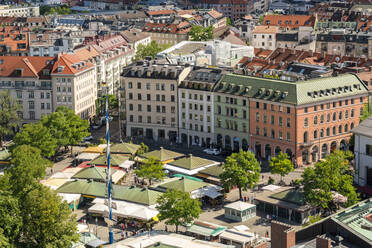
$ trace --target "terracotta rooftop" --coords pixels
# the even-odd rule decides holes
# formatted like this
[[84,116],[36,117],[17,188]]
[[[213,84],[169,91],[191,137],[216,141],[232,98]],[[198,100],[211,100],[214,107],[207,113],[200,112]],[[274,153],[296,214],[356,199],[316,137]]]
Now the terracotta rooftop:
[[175,10],[160,10],[156,11],[147,11],[147,14],[151,16],[166,15],[171,15],[176,13]]
[[207,13],[215,19],[217,19],[223,17],[223,14],[213,9]]
[[297,28],[301,26],[304,26],[313,27],[315,22],[315,17],[311,15],[266,15],[263,21],[263,25],[278,26],[282,27]]
[[192,28],[183,29],[179,29],[176,24],[166,24],[150,23],[146,23],[143,28],[142,31],[147,32],[167,33],[179,33],[181,34],[186,33]]
[[74,54],[67,54],[63,53],[58,55],[57,59],[53,66],[52,71],[52,73],[57,74],[62,74],[66,75],[72,74],[76,74],[90,68],[94,67],[93,63],[88,62],[84,62],[78,57]]
[[49,73],[55,61],[55,57],[28,56],[0,56],[0,77],[26,77],[33,78],[50,79]]
[[276,34],[278,31],[278,27],[276,26],[268,26],[264,25],[266,26],[256,26],[254,30],[253,29],[253,33],[264,34]]
[[[5,28],[1,29],[0,30],[0,47],[5,47],[2,49],[10,48],[12,53],[13,52],[24,52],[28,51],[29,47],[29,43],[28,32]],[[4,52],[6,51],[5,49]]]

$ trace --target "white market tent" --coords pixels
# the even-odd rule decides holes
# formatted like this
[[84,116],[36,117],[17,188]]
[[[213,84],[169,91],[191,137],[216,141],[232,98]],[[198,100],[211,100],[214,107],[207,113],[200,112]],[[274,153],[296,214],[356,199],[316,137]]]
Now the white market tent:
[[100,156],[100,154],[98,153],[83,153],[85,152],[81,153],[75,158],[79,160],[89,161],[93,160]]
[[84,168],[76,167],[74,168],[68,168],[66,169],[62,172],[58,172],[52,175],[50,178],[56,178],[69,179],[78,172]]
[[68,204],[74,201],[76,201],[80,199],[81,195],[82,194],[77,194],[61,193],[56,194],[61,197],[62,197],[62,200],[66,201]]
[[214,199],[222,195],[219,191],[223,189],[219,186],[210,184],[209,185],[199,189],[192,192],[191,193],[191,197],[195,199],[197,198],[201,198],[205,196],[210,197],[208,198]]
[[64,178],[48,178],[48,179],[40,181],[40,183],[54,190],[58,189],[61,186],[69,180],[70,179]]
[[197,168],[191,170],[183,168],[169,164],[165,164],[163,167],[163,168],[173,172],[180,173],[182,174],[191,176],[196,174],[200,171],[205,169],[209,167],[211,167],[219,164],[219,163],[212,161],[212,163],[208,165]]
[[271,185],[268,185],[262,188],[263,190],[274,191],[281,188],[280,186],[269,184]]
[[135,162],[130,160],[126,160],[126,161],[118,166],[121,168],[129,169],[134,163],[135,165]]
[[125,173],[123,170],[116,170],[112,175],[112,182],[115,184],[122,178],[124,177]]

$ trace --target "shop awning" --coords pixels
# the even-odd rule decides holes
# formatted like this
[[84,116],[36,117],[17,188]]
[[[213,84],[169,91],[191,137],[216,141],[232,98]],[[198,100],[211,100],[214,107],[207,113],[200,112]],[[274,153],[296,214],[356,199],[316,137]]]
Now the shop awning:
[[98,153],[86,153],[84,152],[80,154],[75,158],[79,160],[89,161],[93,160],[100,156],[100,154]]

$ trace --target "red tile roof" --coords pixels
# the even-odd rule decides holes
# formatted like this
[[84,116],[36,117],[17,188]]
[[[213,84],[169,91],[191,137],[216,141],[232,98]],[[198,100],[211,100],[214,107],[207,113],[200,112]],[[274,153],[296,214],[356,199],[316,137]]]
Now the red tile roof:
[[184,29],[182,29],[178,28],[176,24],[168,24],[150,23],[146,23],[141,31],[146,32],[167,33],[176,33],[183,34],[188,32],[191,28],[192,27]]
[[253,29],[253,33],[254,33],[263,34],[261,33],[268,34],[275,34],[279,31],[277,26],[268,26],[264,25],[266,26],[256,26],[254,30]]
[[57,59],[53,66],[52,71],[53,74],[64,74],[62,75],[76,74],[91,68],[95,66],[92,63],[88,62],[81,63],[83,62],[79,57],[74,54],[67,54],[63,53],[58,55]]
[[11,51],[12,52],[25,52],[29,50],[29,46],[28,29],[17,30],[13,27],[3,27],[5,28],[0,28],[0,46],[10,47]]
[[176,13],[175,10],[160,10],[156,11],[147,11],[147,14],[151,16],[166,15],[171,15]]
[[315,22],[315,17],[312,15],[266,15],[263,21],[263,25],[278,26],[282,27],[287,27],[292,28],[290,29],[301,27],[299,26],[304,26],[313,27]]
[[[55,57],[28,56],[0,56],[0,77],[17,77],[15,70],[20,69],[22,74],[18,77],[24,77],[46,79],[50,79],[49,73],[56,59]],[[48,73],[45,74],[43,70],[47,70]]]
[[215,19],[217,19],[223,17],[223,14],[213,9],[207,13]]

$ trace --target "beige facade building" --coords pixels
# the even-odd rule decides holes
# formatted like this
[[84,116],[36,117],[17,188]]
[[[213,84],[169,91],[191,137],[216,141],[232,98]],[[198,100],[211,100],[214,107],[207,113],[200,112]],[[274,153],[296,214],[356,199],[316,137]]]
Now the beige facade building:
[[123,73],[122,82],[122,87],[125,91],[125,97],[120,105],[125,106],[126,120],[126,136],[145,138],[155,140],[168,140],[176,143],[178,135],[178,85],[187,75],[190,71],[192,67],[183,67],[175,65],[167,65],[157,64],[150,62],[138,62]]
[[72,108],[78,116],[84,119],[89,119],[95,116],[95,100],[97,99],[97,95],[96,72],[95,67],[92,63],[83,61],[73,54],[63,54],[59,56],[54,64],[51,74],[53,87],[53,93],[54,110],[59,106],[66,106]]

